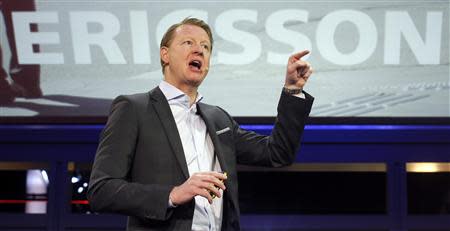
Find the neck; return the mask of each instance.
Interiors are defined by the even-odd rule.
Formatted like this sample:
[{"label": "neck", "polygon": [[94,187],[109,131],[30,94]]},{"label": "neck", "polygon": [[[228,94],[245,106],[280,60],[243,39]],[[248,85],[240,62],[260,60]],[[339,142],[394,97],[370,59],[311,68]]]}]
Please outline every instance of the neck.
[{"label": "neck", "polygon": [[170,84],[177,88],[187,95],[189,98],[189,104],[191,107],[193,103],[194,105],[198,93],[197,91],[198,87],[193,86],[186,84],[181,84],[178,82],[172,81],[168,78],[163,79]]},{"label": "neck", "polygon": [[188,95],[189,99],[189,105],[191,106],[195,103],[197,95],[198,95],[197,88],[193,89],[186,89],[186,90],[178,88],[181,90],[187,95]]}]

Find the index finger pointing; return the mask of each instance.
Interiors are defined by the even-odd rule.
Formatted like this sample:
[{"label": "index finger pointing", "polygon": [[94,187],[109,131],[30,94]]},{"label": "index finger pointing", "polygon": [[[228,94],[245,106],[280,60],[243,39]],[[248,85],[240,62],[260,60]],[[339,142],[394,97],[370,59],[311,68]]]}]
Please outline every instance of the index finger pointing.
[{"label": "index finger pointing", "polygon": [[298,60],[306,55],[310,53],[310,51],[308,50],[304,50],[302,51],[292,55],[291,57],[296,59]]}]

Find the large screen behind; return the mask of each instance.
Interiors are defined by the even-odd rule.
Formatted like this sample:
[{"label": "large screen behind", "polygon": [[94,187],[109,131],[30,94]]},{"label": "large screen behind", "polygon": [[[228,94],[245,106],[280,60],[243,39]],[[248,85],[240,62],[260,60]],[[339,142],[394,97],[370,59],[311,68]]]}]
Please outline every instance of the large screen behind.
[{"label": "large screen behind", "polygon": [[[8,0],[1,1],[2,15],[0,19],[2,64],[10,84],[16,78],[35,86],[40,84],[44,96],[36,99],[16,98],[15,103],[0,106],[0,117],[34,117],[38,116],[65,117],[78,117],[107,116],[112,99],[121,94],[129,94],[148,91],[158,85],[162,78],[159,56],[159,45],[162,35],[168,26],[188,16],[204,19],[213,29],[215,41],[210,72],[200,89],[205,102],[221,106],[234,116],[247,117],[275,116],[277,101],[283,86],[286,62],[290,54],[305,49],[312,51],[307,60],[316,70],[304,90],[316,97],[311,115],[317,117],[450,117],[449,50],[449,1],[221,1],[132,1]],[[32,68],[23,76],[16,77],[23,66]],[[20,66],[9,65],[15,52]],[[17,52],[12,49],[15,43]]]}]

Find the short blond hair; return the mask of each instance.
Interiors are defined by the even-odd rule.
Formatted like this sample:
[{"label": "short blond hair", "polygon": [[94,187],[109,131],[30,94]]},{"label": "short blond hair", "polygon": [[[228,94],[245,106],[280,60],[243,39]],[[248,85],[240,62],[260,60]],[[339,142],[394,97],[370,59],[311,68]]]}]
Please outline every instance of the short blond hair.
[{"label": "short blond hair", "polygon": [[[212,52],[213,44],[213,40],[212,33],[211,29],[207,23],[200,19],[188,17],[188,18],[183,19],[181,22],[174,24],[168,28],[168,29],[163,36],[160,45],[160,49],[163,47],[169,47],[169,44],[172,42],[175,30],[181,26],[184,25],[192,25],[197,26],[203,29],[207,34],[209,38],[211,46],[211,50]],[[160,58],[160,61],[163,73],[164,73],[164,69],[165,65],[164,61]]]}]

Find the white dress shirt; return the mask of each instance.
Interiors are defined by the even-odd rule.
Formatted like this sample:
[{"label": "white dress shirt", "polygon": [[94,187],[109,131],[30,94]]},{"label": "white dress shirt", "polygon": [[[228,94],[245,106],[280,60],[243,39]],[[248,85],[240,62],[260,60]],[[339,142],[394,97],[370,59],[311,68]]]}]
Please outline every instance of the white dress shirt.
[{"label": "white dress shirt", "polygon": [[[177,88],[163,80],[159,85],[159,87],[165,96],[168,102],[177,126],[184,152],[190,177],[196,172],[215,171],[221,172],[220,166],[214,153],[214,147],[210,135],[209,135],[204,121],[197,112],[197,104],[203,97],[198,93],[195,103],[189,106],[189,96]],[[208,200],[201,196],[195,196],[195,208],[192,227],[192,231],[220,231],[222,220],[222,215],[223,197],[213,199],[213,203],[209,204]]]}]

